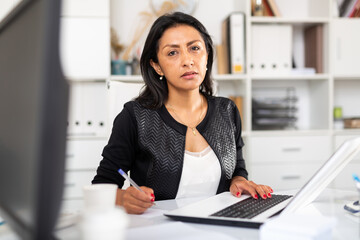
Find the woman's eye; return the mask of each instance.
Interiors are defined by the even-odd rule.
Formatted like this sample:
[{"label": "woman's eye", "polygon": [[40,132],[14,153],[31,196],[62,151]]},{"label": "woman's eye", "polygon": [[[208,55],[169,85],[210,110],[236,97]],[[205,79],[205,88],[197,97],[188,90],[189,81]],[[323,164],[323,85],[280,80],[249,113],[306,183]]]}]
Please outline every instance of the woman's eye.
[{"label": "woman's eye", "polygon": [[191,49],[195,51],[200,50],[200,47],[196,46],[192,46]]},{"label": "woman's eye", "polygon": [[168,56],[172,56],[176,54],[176,51],[170,51],[168,54]]}]

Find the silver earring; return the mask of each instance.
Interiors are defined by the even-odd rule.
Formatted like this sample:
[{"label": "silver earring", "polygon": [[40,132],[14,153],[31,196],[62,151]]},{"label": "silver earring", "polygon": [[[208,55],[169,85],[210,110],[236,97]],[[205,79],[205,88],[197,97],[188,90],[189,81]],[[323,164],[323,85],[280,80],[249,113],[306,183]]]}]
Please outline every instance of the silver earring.
[{"label": "silver earring", "polygon": [[207,66],[206,68],[206,72],[208,70]]},{"label": "silver earring", "polygon": [[161,82],[163,80],[163,76],[160,76],[159,79]]}]

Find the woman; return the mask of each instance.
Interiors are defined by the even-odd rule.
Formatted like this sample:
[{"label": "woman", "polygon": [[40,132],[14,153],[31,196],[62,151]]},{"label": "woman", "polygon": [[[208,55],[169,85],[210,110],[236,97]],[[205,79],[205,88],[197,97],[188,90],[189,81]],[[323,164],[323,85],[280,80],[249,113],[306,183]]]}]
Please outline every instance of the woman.
[{"label": "woman", "polygon": [[153,204],[153,200],[171,199],[185,197],[209,196],[229,190],[234,196],[239,197],[244,193],[248,194],[257,199],[258,195],[264,198],[271,197],[272,190],[269,186],[259,185],[247,180],[247,172],[242,154],[241,119],[235,104],[227,98],[213,97],[211,74],[213,59],[213,48],[212,41],[204,26],[196,19],[189,15],[177,12],[159,17],[154,23],[147,37],[141,58],[141,70],[145,83],[145,88],[135,100],[125,104],[123,111],[116,117],[108,145],[104,148],[103,158],[92,183],[115,183],[122,187],[124,181],[117,171],[121,167],[125,172],[130,171],[132,179],[143,189],[144,193],[131,186],[125,190],[118,189],[117,204],[124,207],[128,213],[142,213]]}]

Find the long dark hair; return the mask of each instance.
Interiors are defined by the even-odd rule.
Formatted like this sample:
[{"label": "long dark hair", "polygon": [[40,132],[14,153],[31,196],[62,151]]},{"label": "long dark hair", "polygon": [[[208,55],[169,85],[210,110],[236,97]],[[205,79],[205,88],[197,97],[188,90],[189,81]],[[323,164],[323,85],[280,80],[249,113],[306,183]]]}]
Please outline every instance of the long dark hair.
[{"label": "long dark hair", "polygon": [[206,74],[204,80],[200,86],[199,91],[205,95],[212,96],[213,92],[211,75],[214,53],[212,40],[205,27],[195,18],[187,14],[179,12],[175,12],[170,14],[166,14],[160,17],[153,23],[146,40],[140,61],[140,65],[141,71],[145,84],[143,91],[140,94],[135,100],[139,101],[141,105],[147,108],[154,109],[160,108],[168,98],[168,89],[166,80],[159,80],[159,76],[150,64],[151,59],[154,63],[158,63],[157,55],[159,44],[159,40],[167,29],[179,25],[187,25],[195,28],[201,35],[204,41],[208,55]]}]

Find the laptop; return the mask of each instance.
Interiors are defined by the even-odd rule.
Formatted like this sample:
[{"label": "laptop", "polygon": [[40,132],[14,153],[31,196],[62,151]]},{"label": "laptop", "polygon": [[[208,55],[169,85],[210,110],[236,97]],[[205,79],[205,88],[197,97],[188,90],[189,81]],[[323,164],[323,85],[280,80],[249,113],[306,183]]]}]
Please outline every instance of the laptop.
[{"label": "laptop", "polygon": [[294,212],[312,202],[353,158],[360,150],[360,137],[345,141],[336,151],[295,195],[281,195],[273,194],[272,198],[264,199],[260,198],[257,200],[248,195],[243,195],[239,198],[234,197],[230,192],[225,192],[168,212],[164,215],[172,219],[182,221],[200,223],[205,223],[223,225],[230,225],[253,228],[258,228],[267,220],[271,217],[278,214],[282,215]]}]

